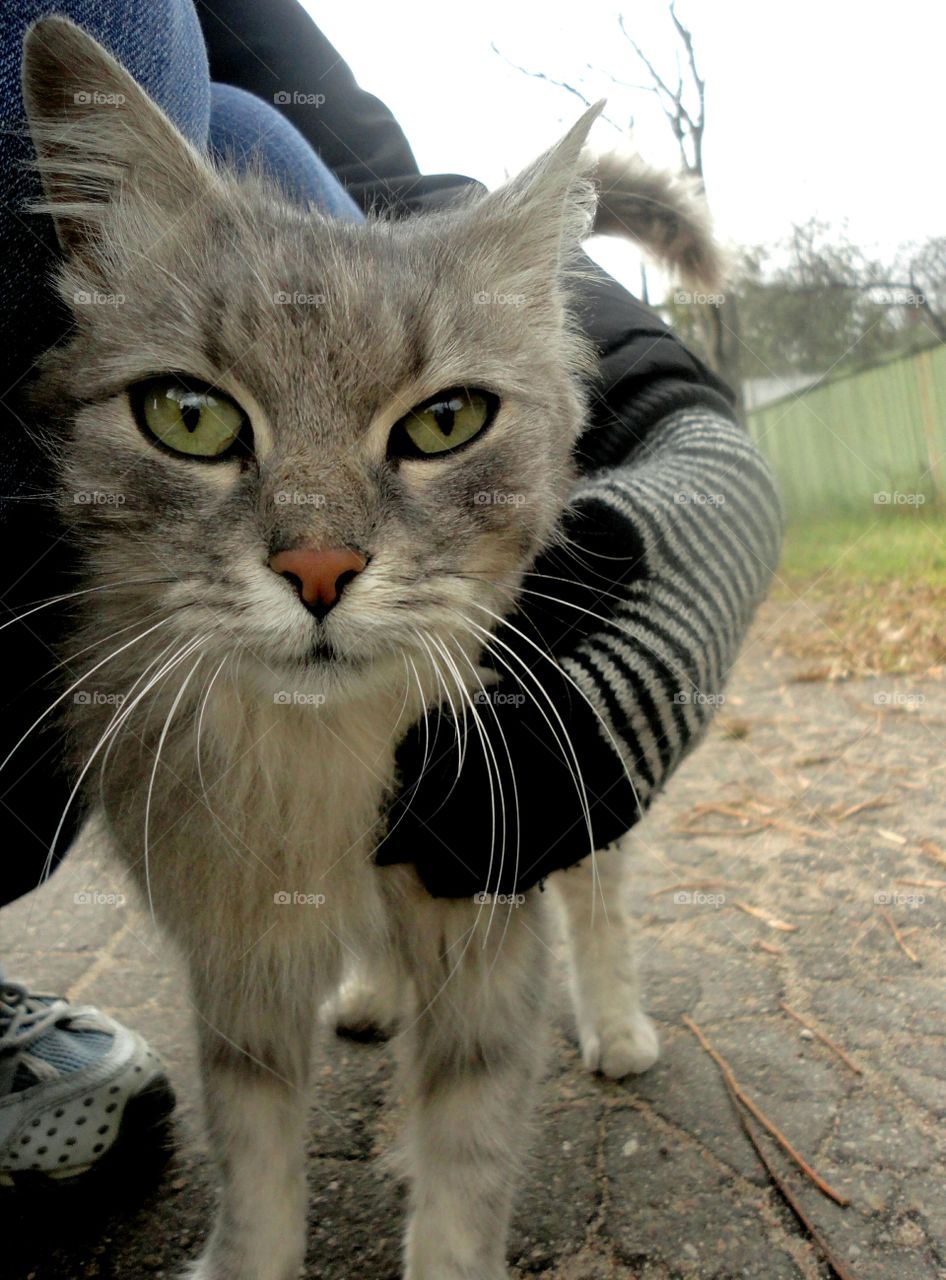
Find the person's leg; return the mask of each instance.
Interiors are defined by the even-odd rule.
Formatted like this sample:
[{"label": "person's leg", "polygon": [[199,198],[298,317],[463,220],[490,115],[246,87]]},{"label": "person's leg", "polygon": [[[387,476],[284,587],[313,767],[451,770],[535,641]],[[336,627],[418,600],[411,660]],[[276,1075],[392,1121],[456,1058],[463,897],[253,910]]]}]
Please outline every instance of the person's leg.
[{"label": "person's leg", "polygon": [[362,213],[331,172],[294,126],[271,105],[241,89],[229,85],[213,83],[211,87],[211,111],[209,145],[214,156],[242,169],[259,163],[286,193],[303,202],[316,206],[329,216],[351,220],[363,220]]}]

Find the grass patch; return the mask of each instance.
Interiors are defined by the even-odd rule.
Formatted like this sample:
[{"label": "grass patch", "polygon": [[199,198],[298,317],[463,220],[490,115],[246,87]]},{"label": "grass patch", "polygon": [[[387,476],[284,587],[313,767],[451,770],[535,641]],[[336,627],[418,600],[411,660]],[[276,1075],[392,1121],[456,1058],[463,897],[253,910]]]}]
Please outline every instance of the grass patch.
[{"label": "grass patch", "polygon": [[896,581],[946,587],[946,512],[921,509],[899,512],[881,511],[873,520],[866,521],[859,517],[836,517],[795,523],[787,531],[780,576],[808,583],[824,576],[830,584],[847,583],[864,585],[887,584]]},{"label": "grass patch", "polygon": [[881,513],[868,520],[842,516],[798,522],[789,528],[774,598],[783,602],[803,594],[817,615],[795,611],[785,639],[787,651],[808,665],[800,669],[798,678],[815,680],[873,675],[946,675],[946,513],[922,509]]}]

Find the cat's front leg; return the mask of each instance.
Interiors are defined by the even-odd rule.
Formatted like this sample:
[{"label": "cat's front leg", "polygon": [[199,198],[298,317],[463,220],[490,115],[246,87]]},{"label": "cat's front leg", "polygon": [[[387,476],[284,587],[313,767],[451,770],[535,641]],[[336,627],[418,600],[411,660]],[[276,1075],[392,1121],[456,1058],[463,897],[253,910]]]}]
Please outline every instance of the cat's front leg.
[{"label": "cat's front leg", "polygon": [[297,1280],[305,1252],[306,1192],[303,1137],[306,1111],[306,1089],[314,1005],[311,973],[305,963],[290,964],[287,953],[278,970],[268,973],[263,962],[247,968],[247,958],[230,972],[194,982],[205,1105],[212,1152],[218,1163],[223,1187],[216,1219],[203,1255],[186,1274],[188,1280]]},{"label": "cat's front leg", "polygon": [[517,906],[498,906],[490,924],[490,907],[416,899],[412,926],[405,935],[406,961],[417,985],[417,1013],[400,1038],[405,1088],[409,1106],[405,1153],[411,1188],[410,1215],[405,1238],[405,1280],[503,1280],[506,1276],[506,1241],[516,1174],[526,1152],[533,1099],[544,1059],[546,963],[545,903],[533,893]]},{"label": "cat's front leg", "polygon": [[570,983],[583,1062],[591,1070],[615,1079],[648,1070],[659,1057],[657,1030],[643,1008],[633,932],[634,924],[627,904],[629,858],[621,848],[613,848],[549,878],[563,904],[568,936]]}]

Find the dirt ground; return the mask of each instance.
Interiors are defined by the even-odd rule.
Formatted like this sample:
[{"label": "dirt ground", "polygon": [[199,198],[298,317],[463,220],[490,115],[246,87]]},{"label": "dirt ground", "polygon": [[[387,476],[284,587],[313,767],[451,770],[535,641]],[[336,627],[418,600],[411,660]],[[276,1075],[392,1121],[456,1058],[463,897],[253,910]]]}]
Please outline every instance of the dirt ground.
[{"label": "dirt ground", "polygon": [[[803,601],[764,608],[709,739],[686,763],[648,819],[628,839],[638,867],[636,899],[649,1005],[662,1033],[662,1060],[644,1076],[618,1084],[594,1078],[581,1069],[564,1009],[542,1099],[537,1143],[519,1199],[510,1250],[516,1276],[568,1280],[821,1280],[935,1280],[946,1277],[946,754],[946,682],[926,678],[821,679],[785,636],[824,628],[817,607]],[[179,1094],[175,1153],[156,1181],[34,1211],[4,1202],[5,1223],[24,1215],[22,1231],[4,1231],[7,1280],[174,1277],[203,1237],[213,1190],[202,1141],[189,1011],[176,968],[133,905],[76,904],[82,891],[122,891],[115,872],[92,853],[72,858],[47,886],[2,913],[3,952],[8,973],[100,1006],[141,1030],[165,1058]],[[331,1040],[318,1060],[309,1141],[312,1198],[307,1276],[324,1280],[396,1280],[403,1192],[374,1158],[390,1144],[396,1112],[382,1107],[392,1078],[389,1048]],[[781,1190],[748,1139],[720,1072],[685,1017],[727,1061],[743,1091],[847,1205],[834,1203],[755,1125]],[[834,1257],[834,1271],[786,1199],[791,1198]]]}]

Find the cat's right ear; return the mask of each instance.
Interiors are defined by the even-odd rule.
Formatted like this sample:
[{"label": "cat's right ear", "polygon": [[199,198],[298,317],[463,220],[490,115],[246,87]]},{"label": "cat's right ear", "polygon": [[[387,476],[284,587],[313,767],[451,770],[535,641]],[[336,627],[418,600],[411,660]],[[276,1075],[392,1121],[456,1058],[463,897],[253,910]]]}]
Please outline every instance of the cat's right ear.
[{"label": "cat's right ear", "polygon": [[124,68],[97,41],[65,17],[53,16],[36,21],[25,35],[21,87],[46,200],[32,207],[52,215],[61,247],[72,257],[93,259],[111,203],[132,195],[168,210],[181,209],[210,190],[214,174],[207,163]]}]

